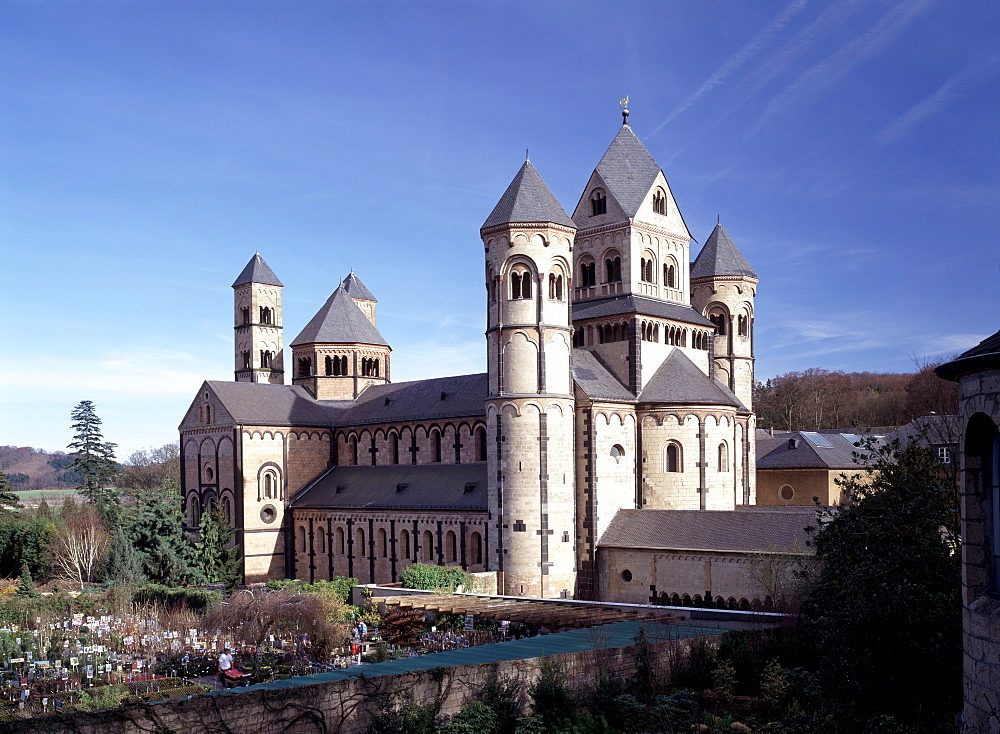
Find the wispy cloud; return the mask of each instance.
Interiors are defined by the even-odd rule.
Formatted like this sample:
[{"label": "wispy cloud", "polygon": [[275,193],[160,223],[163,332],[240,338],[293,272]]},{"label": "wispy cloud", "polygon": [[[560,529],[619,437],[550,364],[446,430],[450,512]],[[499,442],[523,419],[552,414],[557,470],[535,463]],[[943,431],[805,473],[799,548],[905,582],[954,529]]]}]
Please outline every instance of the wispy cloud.
[{"label": "wispy cloud", "polygon": [[902,34],[910,22],[930,4],[933,0],[903,0],[882,17],[873,27],[824,60],[812,66],[779,93],[768,103],[756,128],[758,132],[767,121],[808,97],[819,95],[858,66],[868,61]]},{"label": "wispy cloud", "polygon": [[671,112],[667,119],[660,123],[647,137],[651,137],[706,94],[723,83],[736,71],[767,47],[771,41],[807,4],[808,0],[793,0],[759,32],[719,67],[713,73],[700,87]]},{"label": "wispy cloud", "polygon": [[936,90],[897,118],[877,134],[874,139],[876,143],[882,145],[898,141],[904,137],[917,125],[926,118],[939,113],[971,88],[982,77],[995,69],[1000,59],[1000,54],[993,54],[988,57],[970,65],[953,74]]}]

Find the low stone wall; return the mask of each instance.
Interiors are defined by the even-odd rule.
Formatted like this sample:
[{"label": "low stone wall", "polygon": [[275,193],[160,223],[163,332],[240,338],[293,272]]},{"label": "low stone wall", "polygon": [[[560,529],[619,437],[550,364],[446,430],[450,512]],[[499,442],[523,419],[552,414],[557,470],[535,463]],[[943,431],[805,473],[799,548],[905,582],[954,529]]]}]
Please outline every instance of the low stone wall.
[{"label": "low stone wall", "polygon": [[[185,700],[147,704],[89,714],[81,713],[46,716],[15,724],[0,725],[0,731],[46,734],[69,732],[76,734],[153,734],[211,732],[221,734],[315,734],[324,733],[353,734],[365,732],[373,713],[391,697],[412,695],[412,700],[423,703],[439,700],[441,716],[453,715],[483,687],[492,667],[498,674],[518,677],[525,692],[538,675],[543,657],[447,668],[390,676],[366,677],[361,669],[358,677],[315,683],[303,682],[278,686],[272,684],[193,697]],[[628,647],[549,655],[565,669],[570,687],[584,689],[600,670],[628,680],[636,675],[636,647]],[[651,644],[658,675],[663,681],[688,647],[690,640],[669,640]]]}]

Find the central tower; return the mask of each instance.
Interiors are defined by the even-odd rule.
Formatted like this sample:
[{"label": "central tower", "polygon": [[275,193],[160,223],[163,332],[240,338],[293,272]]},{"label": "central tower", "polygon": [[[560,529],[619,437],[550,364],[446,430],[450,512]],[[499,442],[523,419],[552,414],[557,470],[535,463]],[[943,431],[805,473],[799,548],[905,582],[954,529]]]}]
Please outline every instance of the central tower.
[{"label": "central tower", "polygon": [[485,248],[488,310],[487,349],[489,386],[486,407],[488,427],[489,568],[498,572],[498,586],[502,594],[541,597],[571,597],[575,584],[574,451],[574,402],[570,369],[572,344],[569,296],[572,274],[572,248],[576,227],[527,159],[482,227],[481,234]]}]

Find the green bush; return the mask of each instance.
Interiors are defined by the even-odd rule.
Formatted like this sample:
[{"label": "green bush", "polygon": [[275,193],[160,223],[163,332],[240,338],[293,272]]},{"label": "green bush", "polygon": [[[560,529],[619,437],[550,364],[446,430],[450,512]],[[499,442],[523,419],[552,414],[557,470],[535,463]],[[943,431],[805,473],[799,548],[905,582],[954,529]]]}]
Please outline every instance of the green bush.
[{"label": "green bush", "polygon": [[454,592],[458,586],[466,583],[468,576],[460,567],[447,567],[418,563],[405,568],[399,577],[405,588],[428,590],[439,590]]},{"label": "green bush", "polygon": [[448,724],[440,727],[438,731],[447,734],[496,734],[498,722],[496,712],[487,704],[481,701],[473,701],[460,709]]},{"label": "green bush", "polygon": [[575,701],[566,684],[567,678],[565,670],[555,661],[550,658],[543,658],[539,676],[529,690],[529,694],[532,700],[532,710],[535,716],[541,719],[550,728],[570,717],[575,708]]},{"label": "green bush", "polygon": [[133,599],[134,603],[150,603],[172,610],[187,608],[194,611],[206,611],[221,603],[222,599],[221,593],[216,591],[198,588],[173,588],[157,584],[142,584],[135,589]]},{"label": "green bush", "polygon": [[334,597],[345,604],[350,604],[352,587],[358,585],[359,581],[354,577],[343,577],[339,576],[330,581],[324,581],[306,582],[296,579],[270,580],[266,582],[266,587],[271,590],[279,590],[291,588],[307,593],[318,593]]}]

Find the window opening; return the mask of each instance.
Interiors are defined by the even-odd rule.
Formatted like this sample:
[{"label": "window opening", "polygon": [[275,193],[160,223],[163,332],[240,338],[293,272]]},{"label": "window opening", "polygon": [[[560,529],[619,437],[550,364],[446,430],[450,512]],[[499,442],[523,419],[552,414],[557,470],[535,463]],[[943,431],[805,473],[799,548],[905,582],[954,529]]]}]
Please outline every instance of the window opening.
[{"label": "window opening", "polygon": [[605,194],[600,190],[595,190],[592,194],[591,200],[592,216],[598,216],[607,212],[607,199]]}]

